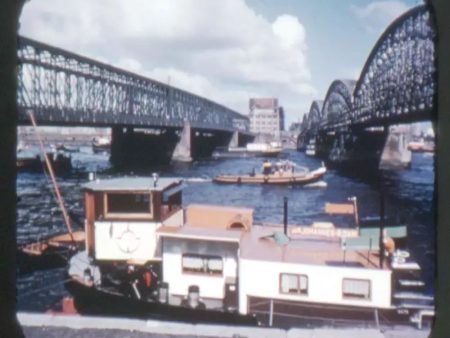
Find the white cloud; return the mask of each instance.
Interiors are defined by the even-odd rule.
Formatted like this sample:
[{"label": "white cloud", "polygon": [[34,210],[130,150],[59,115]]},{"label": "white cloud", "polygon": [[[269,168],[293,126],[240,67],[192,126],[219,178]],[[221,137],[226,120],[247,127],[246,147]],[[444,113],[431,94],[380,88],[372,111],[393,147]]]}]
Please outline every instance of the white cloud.
[{"label": "white cloud", "polygon": [[21,20],[21,34],[94,58],[104,60],[117,66],[167,82],[169,75],[173,85],[217,101],[243,113],[247,113],[249,96],[277,96],[292,118],[304,109],[303,102],[309,101],[318,92],[311,84],[306,54],[306,32],[300,21],[292,15],[281,15],[271,22],[248,7],[245,0],[206,1],[188,0],[80,0],[76,1],[37,0],[26,3]]},{"label": "white cloud", "polygon": [[408,5],[401,1],[393,0],[389,0],[385,1],[380,1],[372,2],[365,6],[360,6],[352,5],[351,9],[354,14],[360,21],[368,31],[377,33],[378,34],[384,31],[393,20],[409,9]]}]

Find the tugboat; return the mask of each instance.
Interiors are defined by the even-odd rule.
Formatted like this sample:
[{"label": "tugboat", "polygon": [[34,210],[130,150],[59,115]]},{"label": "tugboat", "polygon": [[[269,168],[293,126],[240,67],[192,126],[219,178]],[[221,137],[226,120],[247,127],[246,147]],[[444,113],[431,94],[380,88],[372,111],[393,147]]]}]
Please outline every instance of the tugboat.
[{"label": "tugboat", "polygon": [[[309,226],[287,226],[287,202],[285,202],[284,225],[255,225],[251,208],[192,204],[182,209],[182,180],[170,178],[160,178],[155,174],[152,179],[140,177],[118,178],[92,181],[84,185],[86,249],[74,255],[70,261],[66,288],[73,295],[75,307],[80,313],[163,319],[174,321],[227,323],[243,325],[263,325],[289,327],[320,318],[332,318],[336,320],[359,320],[382,323],[416,322],[421,325],[423,319],[433,315],[432,297],[422,294],[420,281],[412,278],[421,269],[411,258],[407,250],[397,245],[397,239],[403,235],[390,230],[371,227],[338,228],[328,222],[316,222]],[[355,204],[327,205],[328,212],[351,214],[357,223]]]},{"label": "tugboat", "polygon": [[306,168],[297,166],[296,164],[290,161],[281,161],[273,165],[269,161],[265,161],[264,164],[263,172],[257,175],[254,171],[247,175],[219,175],[212,180],[217,183],[230,184],[257,184],[280,185],[305,185],[317,182],[322,179],[326,172],[326,169],[324,165],[316,170],[310,171]]}]

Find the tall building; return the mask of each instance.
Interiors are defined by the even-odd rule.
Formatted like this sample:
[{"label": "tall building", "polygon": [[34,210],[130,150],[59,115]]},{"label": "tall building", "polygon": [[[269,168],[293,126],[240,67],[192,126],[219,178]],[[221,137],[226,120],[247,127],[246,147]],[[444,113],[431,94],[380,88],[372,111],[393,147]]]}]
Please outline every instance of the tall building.
[{"label": "tall building", "polygon": [[273,136],[274,138],[279,139],[281,130],[284,130],[284,112],[282,107],[278,105],[278,98],[250,98],[249,105],[250,110],[249,114],[250,124],[250,131],[253,133]]}]

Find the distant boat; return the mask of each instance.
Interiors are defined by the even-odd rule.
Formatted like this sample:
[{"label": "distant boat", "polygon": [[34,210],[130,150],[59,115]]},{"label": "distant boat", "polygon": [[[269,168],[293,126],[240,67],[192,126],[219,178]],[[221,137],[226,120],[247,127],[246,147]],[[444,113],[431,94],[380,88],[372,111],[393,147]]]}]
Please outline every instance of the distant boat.
[{"label": "distant boat", "polygon": [[93,140],[92,144],[92,148],[94,152],[100,152],[109,151],[111,146],[111,140],[107,137],[95,137]]},{"label": "distant boat", "polygon": [[277,142],[272,142],[268,143],[250,143],[243,147],[222,147],[218,148],[213,152],[212,157],[215,158],[225,158],[248,157],[277,157],[283,150],[281,145]]},{"label": "distant boat", "polygon": [[[44,170],[44,159],[38,153],[31,151],[27,151],[23,150],[25,151],[21,151],[17,154],[16,165],[18,171],[24,171],[39,172]],[[71,158],[70,156],[62,152],[48,151],[47,155],[54,169],[58,173],[64,173],[69,171],[72,169]]]},{"label": "distant boat", "polygon": [[63,144],[57,144],[55,147],[56,150],[61,151],[72,153],[79,152],[79,147],[72,146],[68,146]]},{"label": "distant boat", "polygon": [[290,161],[283,161],[274,166],[279,167],[269,174],[259,173],[261,174],[235,175],[219,175],[212,180],[217,183],[232,184],[260,184],[283,185],[304,185],[313,183],[321,180],[326,172],[326,168],[323,166],[313,171],[310,171],[304,168],[301,171],[295,172],[294,166],[290,166],[291,170],[282,168]]},{"label": "distant boat", "polygon": [[433,142],[426,142],[422,139],[418,141],[412,141],[408,143],[407,149],[413,152],[434,152],[434,149],[435,147]]}]

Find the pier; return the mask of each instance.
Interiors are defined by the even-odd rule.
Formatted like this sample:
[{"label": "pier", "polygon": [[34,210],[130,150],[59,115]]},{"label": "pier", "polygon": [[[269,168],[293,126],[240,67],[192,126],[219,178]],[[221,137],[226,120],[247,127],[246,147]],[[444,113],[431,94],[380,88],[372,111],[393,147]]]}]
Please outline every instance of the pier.
[{"label": "pier", "polygon": [[196,324],[187,324],[149,320],[139,320],[84,316],[19,313],[18,317],[27,338],[38,338],[44,335],[51,338],[64,337],[68,338],[77,337],[114,338],[118,337],[141,338],[150,336],[157,338],[182,337],[191,338],[197,337],[220,338],[323,338],[327,337],[344,338],[426,338],[429,334],[428,330],[419,331],[408,327],[387,328],[380,330],[373,328],[350,328],[346,329],[330,328],[302,329],[298,328],[287,330],[272,328],[248,328],[244,327]]}]

